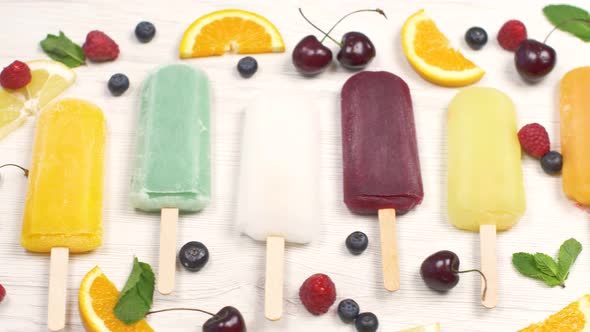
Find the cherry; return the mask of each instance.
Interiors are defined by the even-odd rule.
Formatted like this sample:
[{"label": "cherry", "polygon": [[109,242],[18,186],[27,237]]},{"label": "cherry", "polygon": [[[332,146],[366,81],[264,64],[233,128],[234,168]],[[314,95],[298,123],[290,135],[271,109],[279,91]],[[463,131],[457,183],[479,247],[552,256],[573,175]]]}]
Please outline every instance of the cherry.
[{"label": "cherry", "polygon": [[203,332],[245,332],[246,328],[243,317],[239,311],[235,307],[227,306],[222,308],[218,313],[205,322],[203,326]]},{"label": "cherry", "polygon": [[3,164],[5,165],[0,165],[0,168],[7,167],[14,167],[18,168],[23,171],[23,172],[26,178],[29,174],[29,170],[23,167],[16,164]]},{"label": "cherry", "polygon": [[359,70],[365,68],[372,60],[376,54],[375,48],[373,44],[367,36],[359,32],[348,32],[342,37],[341,48],[336,57],[343,67],[353,70]]},{"label": "cherry", "polygon": [[302,73],[309,76],[316,75],[324,71],[330,64],[333,56],[331,50],[325,46],[313,35],[308,35],[299,42],[294,49],[292,55],[292,61],[295,67]]},{"label": "cherry", "polygon": [[300,15],[312,26],[317,30],[321,32],[324,36],[320,41],[314,35],[308,35],[299,42],[294,49],[292,55],[292,61],[295,67],[302,73],[309,76],[316,75],[322,72],[328,67],[332,60],[332,53],[329,48],[323,45],[323,41],[327,38],[331,40],[341,48],[337,56],[338,61],[346,68],[356,70],[363,69],[375,56],[376,52],[373,44],[367,36],[359,32],[350,32],[345,34],[340,43],[329,35],[337,25],[348,16],[360,12],[376,12],[386,17],[385,13],[379,9],[367,9],[354,11],[344,16],[327,32],[325,32],[312,23],[303,13],[299,7]]},{"label": "cherry", "polygon": [[528,39],[520,43],[515,53],[515,65],[521,77],[525,80],[533,83],[541,80],[552,71],[555,66],[557,56],[555,50],[546,43],[552,33],[566,23],[577,22],[582,22],[590,24],[590,20],[574,18],[562,21],[553,28],[546,37],[544,41],[540,42],[532,39]]},{"label": "cherry", "polygon": [[[487,284],[487,280],[481,271],[475,269],[471,270],[459,271],[460,259],[453,251],[443,250],[435,253],[426,258],[423,262],[420,270],[421,276],[424,281],[431,289],[442,292],[447,291],[455,287],[459,281],[459,273],[475,272],[479,273],[483,278],[485,283]],[[485,296],[487,285],[485,285],[482,300]]]},{"label": "cherry", "polygon": [[174,308],[152,311],[146,314],[146,316],[157,313],[171,311],[195,311],[207,314],[211,316],[202,326],[202,332],[246,332],[247,330],[243,317],[237,308],[230,306],[225,306],[218,313],[214,314],[200,309],[186,308]]},{"label": "cherry", "polygon": [[532,39],[528,39],[519,44],[515,54],[515,64],[518,71],[522,78],[530,82],[537,82],[541,80],[549,73],[553,70],[556,62],[556,54],[555,50],[546,44]]}]

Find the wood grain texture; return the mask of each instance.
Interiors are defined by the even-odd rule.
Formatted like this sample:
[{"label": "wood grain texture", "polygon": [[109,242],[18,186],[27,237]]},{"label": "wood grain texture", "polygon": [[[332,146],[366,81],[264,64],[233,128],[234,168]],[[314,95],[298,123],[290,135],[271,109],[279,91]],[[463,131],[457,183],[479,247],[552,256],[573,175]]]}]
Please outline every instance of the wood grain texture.
[{"label": "wood grain texture", "polygon": [[[440,321],[444,331],[477,332],[514,331],[551,314],[588,291],[590,271],[590,215],[578,209],[561,193],[561,178],[544,175],[538,161],[525,155],[523,163],[528,209],[516,227],[497,235],[498,281],[498,306],[490,311],[480,304],[480,278],[476,275],[462,275],[458,287],[443,295],[427,289],[419,276],[421,260],[436,251],[448,248],[460,256],[462,269],[480,267],[479,234],[453,229],[446,216],[446,107],[458,89],[441,88],[424,81],[412,69],[401,51],[400,30],[405,18],[424,7],[455,45],[487,71],[480,85],[500,88],[514,99],[520,125],[537,121],[547,127],[554,149],[559,150],[558,80],[571,68],[590,64],[590,45],[557,31],[549,41],[559,54],[557,66],[547,79],[533,87],[522,82],[514,69],[512,54],[501,49],[495,41],[497,30],[507,19],[518,18],[526,23],[530,36],[541,40],[551,28],[540,10],[549,0],[494,1],[454,0],[370,0],[290,1],[188,0],[66,1],[0,0],[1,30],[0,64],[4,66],[15,59],[27,60],[45,57],[38,44],[47,34],[62,31],[80,44],[89,30],[102,29],[120,43],[121,57],[113,63],[93,64],[77,69],[78,81],[65,95],[88,99],[104,109],[108,130],[106,161],[104,216],[104,246],[91,253],[70,256],[66,331],[83,331],[77,308],[77,291],[84,274],[97,264],[120,289],[130,272],[134,255],[156,267],[158,261],[159,215],[134,211],[128,199],[134,149],[140,85],[149,71],[159,64],[178,62],[177,51],[183,30],[200,15],[222,8],[240,8],[258,12],[276,24],[285,39],[287,53],[256,55],[260,70],[250,79],[241,79],[235,68],[240,55],[182,61],[204,69],[210,77],[212,89],[212,141],[213,193],[211,204],[202,213],[182,215],[178,225],[177,248],[191,240],[203,241],[210,249],[211,261],[198,273],[190,273],[177,265],[175,292],[167,296],[155,294],[154,309],[183,306],[215,311],[228,304],[240,308],[251,332],[282,331],[354,331],[354,327],[342,323],[333,311],[319,318],[309,314],[299,301],[298,288],[313,273],[328,273],[337,285],[338,301],[351,296],[366,310],[379,315],[381,331],[394,331],[423,323]],[[299,5],[318,26],[328,28],[348,10],[382,6],[390,19],[366,13],[348,18],[334,31],[337,38],[350,29],[367,33],[378,52],[369,70],[388,70],[404,78],[410,87],[413,99],[425,195],[422,205],[397,219],[401,290],[392,294],[383,289],[380,258],[378,223],[375,216],[357,216],[348,211],[342,201],[339,90],[351,73],[335,65],[315,79],[302,78],[291,65],[290,51],[303,36],[316,33],[296,12]],[[234,226],[235,198],[243,107],[263,88],[279,85],[288,79],[313,99],[321,113],[321,171],[322,217],[317,226],[318,240],[306,246],[287,245],[285,252],[284,314],[281,320],[273,323],[264,318],[265,245],[239,234]],[[0,280],[9,294],[0,305],[0,332],[46,331],[49,256],[25,252],[19,242],[27,179],[17,169],[7,168],[0,170]],[[511,254],[518,251],[556,253],[561,242],[575,236],[586,248],[574,266],[565,289],[549,288],[540,282],[520,276],[511,265]],[[0,142],[0,162],[30,165],[34,120],[29,120],[22,128]],[[207,317],[192,313],[165,313],[148,318],[157,332],[197,331]],[[491,38],[482,51],[470,51],[462,38],[467,29],[475,25],[484,27]],[[356,230],[364,231],[371,241],[364,255],[350,256],[343,243],[347,235]],[[128,74],[132,87],[120,98],[111,97],[106,86],[107,79],[116,72]],[[150,44],[139,44],[132,33],[136,24],[143,19],[156,23],[158,34]],[[568,0],[573,4],[589,7],[587,0]]]},{"label": "wood grain texture", "polygon": [[400,272],[397,235],[396,213],[395,209],[382,209],[378,211],[379,228],[380,238],[381,258],[383,281],[385,289],[391,292],[398,291],[400,288]]}]

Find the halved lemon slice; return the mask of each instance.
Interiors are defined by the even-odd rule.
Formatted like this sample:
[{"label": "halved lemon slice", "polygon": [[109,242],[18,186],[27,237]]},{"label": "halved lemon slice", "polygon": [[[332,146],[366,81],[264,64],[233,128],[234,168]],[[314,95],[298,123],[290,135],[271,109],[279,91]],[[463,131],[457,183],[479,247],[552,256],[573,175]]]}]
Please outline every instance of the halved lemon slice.
[{"label": "halved lemon slice", "polygon": [[99,332],[152,332],[154,331],[144,319],[131,325],[127,325],[118,319],[114,314],[114,309],[119,297],[119,292],[112,282],[107,278],[98,266],[97,266],[87,273],[82,282],[79,291],[79,308],[81,317],[86,331]]},{"label": "halved lemon slice", "polygon": [[74,83],[76,78],[75,72],[66,66],[59,62],[50,60],[36,60],[27,62],[32,74],[32,81],[25,87],[27,98],[27,110],[32,113],[35,114],[52,100],[59,95]]},{"label": "halved lemon slice", "polygon": [[440,31],[432,19],[428,16],[424,10],[421,10],[408,18],[402,28],[402,44],[404,52],[409,62],[420,75],[426,80],[438,85],[452,87],[457,87],[472,84],[480,80],[486,72],[466,58],[458,51],[454,49],[450,46],[449,41]]},{"label": "halved lemon slice", "polygon": [[195,20],[185,32],[180,45],[180,58],[189,58],[222,55],[228,52],[234,52],[239,54],[281,52],[285,51],[283,39],[276,27],[268,20],[262,16],[248,11],[233,9],[214,11]]},{"label": "halved lemon slice", "polygon": [[17,94],[9,93],[8,91],[0,89],[0,140],[10,133],[24,124],[28,115],[24,110],[24,98],[23,98]]},{"label": "halved lemon slice", "polygon": [[581,332],[590,330],[590,295],[586,295],[572,303],[557,313],[551,316],[541,323],[533,324],[526,328],[520,330],[517,332]]}]

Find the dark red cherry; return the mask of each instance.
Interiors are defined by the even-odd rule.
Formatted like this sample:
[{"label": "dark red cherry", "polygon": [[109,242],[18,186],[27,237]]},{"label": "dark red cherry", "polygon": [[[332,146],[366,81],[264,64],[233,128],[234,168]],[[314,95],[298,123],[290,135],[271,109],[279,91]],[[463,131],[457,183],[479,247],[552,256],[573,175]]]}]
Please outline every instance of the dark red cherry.
[{"label": "dark red cherry", "polygon": [[367,36],[359,32],[349,32],[342,36],[341,44],[341,48],[336,57],[343,67],[353,70],[359,70],[365,68],[372,60],[376,56],[376,51],[374,45]]},{"label": "dark red cherry", "polygon": [[532,82],[536,82],[541,80],[554,69],[556,61],[556,54],[555,50],[546,44],[532,39],[527,39],[520,44],[515,53],[515,65],[520,75],[527,81]]},{"label": "dark red cherry", "polygon": [[425,259],[421,266],[421,270],[420,270],[422,278],[427,285],[431,288],[438,291],[447,291],[455,287],[459,281],[459,276],[458,274],[460,262],[458,256],[454,253],[448,250],[444,250],[435,253]]},{"label": "dark red cherry", "polygon": [[225,306],[227,307],[222,308],[219,312],[212,317],[206,321],[202,328],[202,332],[246,332],[246,328],[244,320],[240,312],[236,308],[229,306]]},{"label": "dark red cherry", "polygon": [[308,35],[301,40],[295,47],[292,54],[292,61],[295,67],[302,73],[309,76],[316,75],[324,71],[331,63],[333,56],[331,50],[325,46],[313,35]]}]

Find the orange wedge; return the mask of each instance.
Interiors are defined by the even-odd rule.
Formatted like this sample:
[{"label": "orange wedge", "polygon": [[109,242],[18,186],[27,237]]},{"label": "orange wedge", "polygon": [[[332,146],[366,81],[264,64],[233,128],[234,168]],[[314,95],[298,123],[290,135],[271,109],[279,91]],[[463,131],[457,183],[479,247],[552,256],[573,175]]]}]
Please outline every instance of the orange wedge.
[{"label": "orange wedge", "polygon": [[526,328],[520,330],[517,332],[580,332],[590,330],[590,323],[588,322],[590,318],[590,295],[586,295],[572,303],[557,313],[551,316],[541,323],[533,324]]},{"label": "orange wedge", "polygon": [[80,287],[79,294],[79,308],[81,317],[86,331],[93,332],[155,332],[144,319],[132,325],[127,325],[114,316],[114,309],[119,297],[119,292],[112,282],[106,277],[97,265],[85,276]]},{"label": "orange wedge", "polygon": [[449,41],[440,31],[432,19],[428,16],[424,10],[421,10],[416,13],[407,19],[402,29],[402,44],[404,52],[409,62],[420,75],[426,80],[438,85],[452,87],[465,86],[479,81],[486,72],[466,58],[458,51],[449,46]]},{"label": "orange wedge", "polygon": [[254,13],[242,10],[230,9],[212,12],[199,18],[187,28],[183,36],[180,47],[180,58],[187,58],[213,56],[218,56],[230,52],[241,54],[284,52],[285,48],[282,36],[274,25],[264,17]]}]

